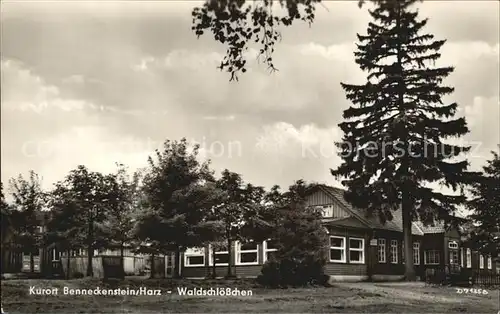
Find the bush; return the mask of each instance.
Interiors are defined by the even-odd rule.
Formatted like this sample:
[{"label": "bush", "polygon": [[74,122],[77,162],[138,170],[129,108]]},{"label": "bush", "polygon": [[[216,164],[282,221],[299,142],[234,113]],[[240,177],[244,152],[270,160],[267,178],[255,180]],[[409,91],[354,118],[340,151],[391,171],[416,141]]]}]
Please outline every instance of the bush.
[{"label": "bush", "polygon": [[323,265],[322,261],[316,261],[311,258],[302,261],[295,259],[287,259],[279,261],[273,260],[265,263],[261,271],[263,273],[257,277],[257,282],[262,286],[274,288],[281,288],[314,285],[326,285],[328,278],[324,273]]},{"label": "bush", "polygon": [[326,245],[328,241],[327,232],[322,223],[322,214],[314,208],[306,206],[305,197],[310,189],[303,181],[298,181],[286,192],[281,194],[275,189],[270,200],[272,204],[268,212],[271,217],[270,221],[274,222],[270,231],[264,232],[273,243],[276,251],[271,257],[275,260],[271,260],[262,267],[262,274],[258,278],[258,283],[270,287],[281,287],[314,285],[327,283],[327,278],[324,274],[324,266],[326,262]]},{"label": "bush", "polygon": [[73,274],[73,278],[79,279],[84,277],[84,274],[80,272],[74,272]]}]

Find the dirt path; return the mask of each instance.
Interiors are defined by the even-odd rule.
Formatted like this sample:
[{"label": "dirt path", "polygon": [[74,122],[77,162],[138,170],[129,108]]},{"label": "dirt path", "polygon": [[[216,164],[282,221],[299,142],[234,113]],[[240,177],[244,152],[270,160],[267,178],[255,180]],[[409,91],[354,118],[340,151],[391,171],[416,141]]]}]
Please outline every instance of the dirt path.
[{"label": "dirt path", "polygon": [[422,283],[340,283],[336,285],[353,289],[359,289],[371,293],[383,295],[395,302],[399,303],[425,301],[425,302],[454,303],[460,304],[460,303],[494,298],[499,293],[495,290],[493,294],[485,295],[468,295],[458,294],[455,288],[447,287],[434,287],[426,286]]}]

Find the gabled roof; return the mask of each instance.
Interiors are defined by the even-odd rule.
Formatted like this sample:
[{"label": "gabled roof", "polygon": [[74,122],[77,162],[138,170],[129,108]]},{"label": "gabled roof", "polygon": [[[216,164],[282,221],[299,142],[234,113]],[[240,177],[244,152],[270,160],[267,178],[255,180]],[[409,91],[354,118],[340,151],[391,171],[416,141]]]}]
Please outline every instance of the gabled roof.
[{"label": "gabled roof", "polygon": [[[384,223],[380,219],[377,215],[368,215],[368,211],[354,207],[344,199],[344,194],[345,190],[338,188],[321,184],[311,187],[314,188],[319,188],[333,198],[338,201],[338,203],[353,215],[364,223],[369,228],[393,231],[401,232],[403,231],[401,210],[392,211],[393,219]],[[422,235],[427,232],[419,224],[412,222],[412,235]],[[444,232],[444,224],[442,227],[442,231],[437,232],[437,230],[431,233],[439,233]],[[424,227],[430,230],[435,230],[430,227]]]}]

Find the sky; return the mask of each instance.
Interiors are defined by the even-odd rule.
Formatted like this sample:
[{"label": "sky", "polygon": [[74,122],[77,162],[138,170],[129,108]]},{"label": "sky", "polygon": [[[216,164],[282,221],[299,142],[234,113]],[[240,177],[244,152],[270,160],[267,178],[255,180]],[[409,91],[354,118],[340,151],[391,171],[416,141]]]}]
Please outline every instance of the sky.
[{"label": "sky", "polygon": [[[218,173],[225,168],[242,174],[245,181],[269,187],[275,184],[287,186],[299,178],[339,186],[329,171],[341,163],[333,144],[343,136],[337,126],[342,120],[342,112],[349,106],[339,82],[361,83],[365,75],[356,67],[353,54],[357,33],[364,33],[370,19],[366,9],[359,9],[356,1],[330,1],[318,7],[316,22],[311,26],[299,24],[283,31],[283,40],[277,45],[274,57],[278,72],[271,74],[252,58],[248,72],[241,76],[239,82],[229,82],[229,75],[216,69],[225,49],[208,35],[197,39],[191,29],[191,9],[203,2],[191,1],[16,1],[3,1],[1,8],[1,180],[5,183],[12,177],[33,170],[43,177],[43,186],[48,189],[78,165],[83,164],[93,170],[108,173],[114,171],[116,161],[135,169],[145,166],[149,155],[167,139],[176,140],[184,137],[201,145],[201,158],[211,158],[213,169]],[[430,18],[426,30],[438,39],[448,39],[442,50],[441,64],[455,66],[455,71],[445,82],[457,89],[446,101],[459,103],[461,115],[466,117],[471,131],[462,141],[474,147],[469,158],[472,169],[480,169],[500,142],[499,63],[499,1],[425,1],[420,7],[421,16]]]}]

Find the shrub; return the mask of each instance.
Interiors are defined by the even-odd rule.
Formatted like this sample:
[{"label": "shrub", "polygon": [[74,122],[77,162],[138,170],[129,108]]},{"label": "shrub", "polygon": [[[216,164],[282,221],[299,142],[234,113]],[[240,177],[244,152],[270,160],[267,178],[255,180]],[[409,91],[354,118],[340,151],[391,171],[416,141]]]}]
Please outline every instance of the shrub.
[{"label": "shrub", "polygon": [[303,181],[298,181],[295,185],[291,186],[288,191],[280,195],[274,190],[272,210],[274,225],[269,237],[275,242],[276,251],[273,255],[274,259],[265,264],[262,269],[262,274],[258,278],[258,282],[264,286],[273,287],[303,286],[321,284],[326,284],[327,279],[324,273],[324,266],[326,262],[326,254],[327,233],[321,221],[321,213],[315,209],[304,205],[307,188]]},{"label": "shrub", "polygon": [[326,285],[328,278],[324,273],[323,262],[320,260],[314,260],[312,257],[304,260],[292,259],[286,259],[278,261],[274,260],[265,263],[261,271],[262,274],[258,276],[257,281],[262,286],[274,288],[279,288],[294,287],[312,285]]},{"label": "shrub", "polygon": [[73,278],[79,279],[84,277],[84,274],[80,272],[74,272],[73,274]]}]

